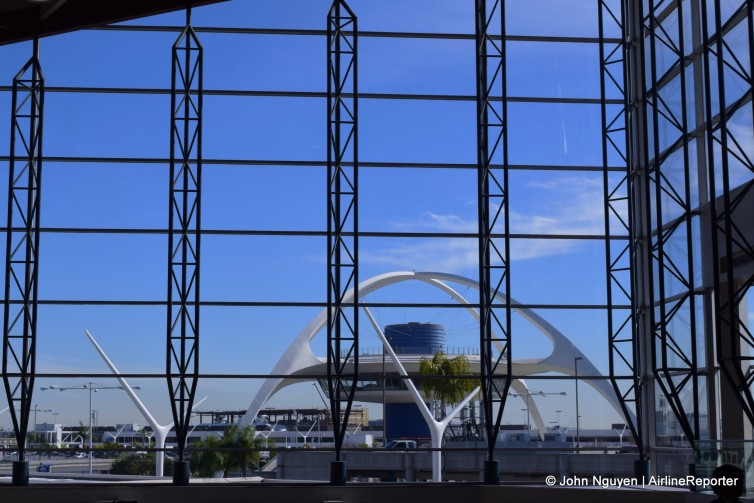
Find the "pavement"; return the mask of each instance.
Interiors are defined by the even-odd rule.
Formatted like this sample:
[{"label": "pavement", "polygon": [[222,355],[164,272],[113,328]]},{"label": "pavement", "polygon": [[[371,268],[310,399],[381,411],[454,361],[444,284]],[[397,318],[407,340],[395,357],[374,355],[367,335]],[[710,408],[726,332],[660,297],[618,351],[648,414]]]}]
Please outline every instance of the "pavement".
[{"label": "pavement", "polygon": [[[50,466],[49,473],[88,473],[89,468],[88,459],[53,457],[48,460],[45,455],[42,459],[29,459],[29,472],[31,477],[38,473],[37,468],[41,463]],[[110,470],[113,459],[101,458],[94,458],[92,464],[93,472],[98,473]],[[0,464],[0,476],[10,476],[12,472],[12,461],[2,461]]]}]

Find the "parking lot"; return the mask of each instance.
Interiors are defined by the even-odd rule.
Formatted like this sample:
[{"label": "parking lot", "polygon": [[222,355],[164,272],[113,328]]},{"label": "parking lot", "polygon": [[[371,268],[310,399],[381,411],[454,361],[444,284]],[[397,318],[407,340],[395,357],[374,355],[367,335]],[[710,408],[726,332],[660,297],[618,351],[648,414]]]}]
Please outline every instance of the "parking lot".
[{"label": "parking lot", "polygon": [[[86,453],[50,453],[49,458],[47,453],[27,453],[26,459],[29,463],[29,472],[32,477],[36,473],[88,473],[89,469],[89,465]],[[14,452],[4,452],[0,464],[0,476],[10,476],[12,472],[12,462],[17,461],[18,455]],[[93,473],[106,473],[110,470],[113,458],[94,458],[92,464]]]}]

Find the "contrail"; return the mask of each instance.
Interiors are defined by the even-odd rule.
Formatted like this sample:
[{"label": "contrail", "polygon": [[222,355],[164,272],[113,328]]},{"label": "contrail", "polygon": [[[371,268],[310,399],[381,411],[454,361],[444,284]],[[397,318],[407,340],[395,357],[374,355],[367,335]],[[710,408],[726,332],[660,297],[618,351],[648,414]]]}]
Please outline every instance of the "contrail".
[{"label": "contrail", "polygon": [[[559,106],[561,117],[561,127],[563,138],[564,155],[567,155],[567,138],[565,124],[562,111],[562,102]],[[562,99],[562,88],[560,84],[558,84],[558,97]]]}]

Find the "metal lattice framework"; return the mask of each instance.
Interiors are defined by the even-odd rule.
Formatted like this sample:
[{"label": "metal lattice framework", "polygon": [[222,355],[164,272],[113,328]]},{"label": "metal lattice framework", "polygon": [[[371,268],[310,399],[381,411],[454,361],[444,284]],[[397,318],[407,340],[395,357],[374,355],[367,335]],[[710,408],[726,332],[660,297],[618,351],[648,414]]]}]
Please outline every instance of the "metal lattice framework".
[{"label": "metal lattice framework", "polygon": [[[684,29],[683,2],[649,1],[648,12],[643,13],[644,30],[649,43],[649,81],[646,91],[646,102],[650,134],[647,145],[648,165],[649,222],[653,287],[651,305],[653,370],[656,380],[687,439],[693,445],[699,434],[698,377],[696,338],[697,297],[695,293],[693,241],[694,231],[693,224],[700,211],[692,202],[690,175],[692,171],[689,158],[690,135],[687,106],[686,50]],[[680,88],[680,106],[671,104],[677,84]],[[691,407],[684,405],[684,396],[691,394]]]},{"label": "metal lattice framework", "polygon": [[347,303],[343,299],[352,287],[355,291],[354,299],[358,299],[358,97],[357,60],[357,18],[345,2],[334,0],[328,15],[328,76],[327,93],[328,115],[328,156],[327,160],[328,192],[328,299],[327,345],[328,383],[335,441],[336,461],[340,461],[341,450],[357,384],[358,368],[358,301]]},{"label": "metal lattice framework", "polygon": [[[501,1],[495,0],[489,8],[485,0],[476,0],[477,89],[477,114],[479,241],[480,319],[480,374],[488,462],[493,460],[494,450],[512,377],[510,284],[509,265],[510,252],[508,198],[508,175],[507,108],[505,6]],[[505,302],[498,301],[498,294],[505,295]],[[495,159],[501,159],[501,163],[495,163]]]},{"label": "metal lattice framework", "polygon": [[186,26],[173,46],[172,54],[170,176],[168,254],[167,356],[166,369],[179,456],[182,462],[199,373],[200,257],[202,150],[203,49],[190,23],[190,10]]},{"label": "metal lattice framework", "polygon": [[[632,144],[631,134],[632,106],[626,76],[631,74],[631,61],[625,41],[629,39],[626,5],[622,0],[599,0],[599,33],[603,182],[604,197],[607,316],[609,344],[609,371],[612,384],[620,401],[624,417],[637,444],[642,445],[642,420],[640,395],[641,391],[640,374],[641,365],[636,337],[639,332],[637,306],[634,295],[636,280],[634,265],[638,263],[633,222],[635,198],[634,189],[634,154],[628,146]],[[622,33],[621,41],[610,41],[605,38],[605,31]],[[607,104],[608,95],[622,97],[623,104],[611,106]],[[623,170],[617,173],[610,170],[612,162],[618,162]],[[630,407],[634,407],[635,415],[631,413]],[[642,448],[639,456],[645,455]],[[619,307],[627,304],[631,308]]]},{"label": "metal lattice framework", "polygon": [[6,234],[5,283],[3,345],[3,379],[19,453],[19,461],[23,461],[34,385],[37,330],[39,242],[40,238],[40,203],[42,164],[42,144],[44,93],[44,81],[38,56],[38,42],[35,38],[32,57],[13,79],[12,97],[8,199],[8,216]]},{"label": "metal lattice framework", "polygon": [[[742,203],[749,197],[754,186],[754,158],[746,146],[741,132],[735,130],[735,118],[743,119],[744,124],[754,121],[754,101],[752,97],[752,87],[754,63],[754,1],[742,1],[727,19],[723,19],[720,2],[715,1],[711,10],[705,1],[702,8],[707,90],[706,103],[708,154],[708,177],[711,195],[712,257],[716,295],[714,305],[719,364],[724,375],[734,390],[750,423],[754,423],[754,399],[750,388],[754,380],[754,337],[741,317],[741,309],[746,310],[745,301],[747,291],[754,283],[754,275],[738,265],[754,260],[754,244],[747,228],[751,222],[750,210]],[[740,58],[733,48],[734,27],[745,23],[749,58]],[[734,182],[733,165],[738,166],[738,180]],[[714,26],[714,34],[709,34],[709,26]],[[708,12],[713,12],[713,19],[709,20]],[[719,156],[714,155],[717,148],[720,152]],[[729,95],[739,90],[741,94]]]},{"label": "metal lattice framework", "polygon": [[[595,43],[600,50],[601,165],[571,166],[508,164],[508,103],[567,103],[596,107],[598,99],[587,97],[520,96],[507,90],[505,1],[475,0],[476,33],[414,33],[367,31],[358,34],[356,16],[343,0],[335,0],[328,15],[328,88],[285,91],[252,87],[203,90],[202,78],[203,52],[196,32],[269,36],[271,28],[192,28],[188,21],[172,51],[172,89],[48,85],[47,92],[93,95],[171,95],[171,157],[137,157],[129,151],[100,156],[92,149],[44,159],[59,164],[170,164],[169,229],[80,226],[40,228],[43,103],[45,90],[35,40],[34,55],[12,82],[12,110],[8,195],[4,313],[3,380],[22,461],[29,427],[34,379],[38,305],[167,306],[166,373],[131,373],[124,377],[167,379],[181,460],[184,452],[199,374],[199,306],[327,308],[328,382],[339,461],[357,383],[359,368],[358,307],[465,308],[451,303],[372,302],[358,299],[358,237],[479,239],[479,297],[481,376],[488,459],[492,458],[512,377],[511,328],[510,240],[554,238],[605,241],[606,304],[513,303],[517,308],[594,309],[608,315],[610,379],[635,440],[642,445],[654,443],[652,400],[656,389],[664,394],[686,438],[693,444],[700,433],[699,376],[708,373],[715,379],[715,369],[699,370],[699,361],[716,353],[723,374],[737,395],[750,422],[754,423],[753,369],[754,339],[743,316],[747,292],[754,282],[749,265],[754,261],[754,238],[750,231],[754,162],[748,140],[754,118],[752,71],[754,64],[754,0],[646,0],[597,0],[600,37],[551,36],[511,36],[516,42]],[[168,235],[168,299],[37,298],[40,232],[52,235],[99,234]],[[204,234],[231,236],[311,236],[328,239],[328,298],[303,301],[286,300],[199,300],[200,236]],[[201,229],[201,165],[302,166],[328,169],[328,230]],[[212,96],[316,99],[328,101],[328,158],[320,158],[269,159],[254,157],[202,159],[202,98]],[[358,225],[358,167],[389,168],[477,170],[479,232],[408,232],[400,230],[361,232]],[[358,100],[452,101],[477,104],[477,163],[358,159]],[[395,92],[357,93],[357,37],[476,41],[476,95]],[[603,174],[605,235],[509,233],[508,172],[556,170]],[[701,295],[708,295],[715,324],[716,348],[699,343],[710,331],[703,323]],[[279,28],[274,33],[294,37],[325,37],[325,31]],[[261,379],[269,374],[205,373],[207,379]],[[97,29],[138,33],[144,26],[118,24]],[[711,228],[711,274],[707,277],[706,224]],[[176,33],[184,27],[150,26],[147,30]],[[54,374],[76,379],[80,372]],[[712,404],[717,391],[707,384]]]}]

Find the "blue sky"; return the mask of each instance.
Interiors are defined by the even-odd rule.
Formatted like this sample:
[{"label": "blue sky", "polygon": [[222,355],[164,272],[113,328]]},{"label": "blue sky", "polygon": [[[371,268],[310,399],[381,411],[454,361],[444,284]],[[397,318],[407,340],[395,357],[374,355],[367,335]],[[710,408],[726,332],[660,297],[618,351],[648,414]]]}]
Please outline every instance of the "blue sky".
[{"label": "blue sky", "polygon": [[[145,157],[157,160],[149,164],[69,163],[45,163],[41,224],[47,227],[97,227],[163,229],[167,226],[167,162],[169,143],[169,95],[48,93],[45,99],[45,156]],[[167,238],[160,235],[44,234],[41,245],[40,299],[165,300]],[[325,302],[326,242],[324,237],[204,236],[202,243],[202,300]],[[38,371],[47,373],[107,372],[82,332],[88,327],[123,372],[156,373],[164,371],[165,310],[161,307],[117,306],[41,306],[39,317]],[[322,167],[207,165],[204,172],[203,228],[208,229],[325,230],[326,174]],[[320,98],[205,97],[204,159],[325,160],[325,100]],[[361,229],[368,231],[407,232],[474,232],[476,228],[476,172],[470,169],[362,168],[360,197]],[[364,100],[360,102],[360,159],[366,162],[476,163],[475,102],[467,101]],[[93,30],[42,39],[41,56],[47,86],[170,88],[170,48],[177,34]],[[199,33],[205,49],[205,89],[325,91],[325,39],[317,36],[227,35]],[[469,40],[363,38],[360,42],[360,91],[379,93],[474,94],[474,43]],[[512,295],[521,302],[539,304],[605,304],[604,240],[519,239],[512,241]],[[202,369],[207,372],[262,373],[269,371],[287,345],[320,309],[209,307],[202,310]],[[519,233],[600,235],[603,231],[601,174],[564,168],[557,171],[517,170],[510,173],[511,232]],[[597,105],[511,103],[509,110],[510,162],[518,165],[601,166],[600,117]],[[510,42],[509,95],[598,99],[598,53],[596,44]],[[477,277],[476,239],[362,238],[360,278],[397,270],[436,270]],[[369,2],[351,1],[362,30],[473,33],[473,2],[425,0]],[[324,30],[328,1],[236,1],[194,10],[194,26],[285,27]],[[595,2],[556,0],[540,3],[509,1],[509,34],[597,36]],[[546,309],[539,313],[578,344],[602,372],[607,372],[606,313],[592,309]],[[449,345],[478,347],[478,331],[467,313],[452,309],[374,309],[380,324],[433,320],[448,327]],[[245,409],[259,383],[202,380],[198,395],[210,395],[203,407]],[[35,391],[35,403],[59,412],[58,420],[71,425],[86,417],[87,397]],[[141,421],[137,412],[119,392],[102,393],[94,401],[102,422]],[[449,302],[446,297],[425,287],[403,286],[380,291],[372,302]],[[517,319],[514,359],[548,355],[547,339]],[[540,404],[548,422],[556,409],[573,417],[572,381],[530,382],[531,390],[568,391],[568,398],[550,397]],[[132,381],[160,420],[168,421],[167,390],[163,379]],[[0,83],[6,86],[29,55],[30,43],[0,48]],[[273,398],[272,405],[321,403],[308,383]],[[183,13],[136,21],[130,24],[182,25]],[[584,419],[587,427],[619,421],[609,410]],[[37,386],[80,384],[84,379],[39,379]],[[377,347],[379,342],[365,322],[362,347]],[[0,117],[9,117],[10,93],[1,92]],[[505,420],[524,421],[513,401]],[[8,119],[0,121],[0,140],[9,138]],[[8,140],[1,140],[0,155],[8,155]],[[583,400],[597,399],[583,386]],[[2,415],[0,426],[10,425],[9,415]],[[314,346],[324,355],[322,338]]]}]

